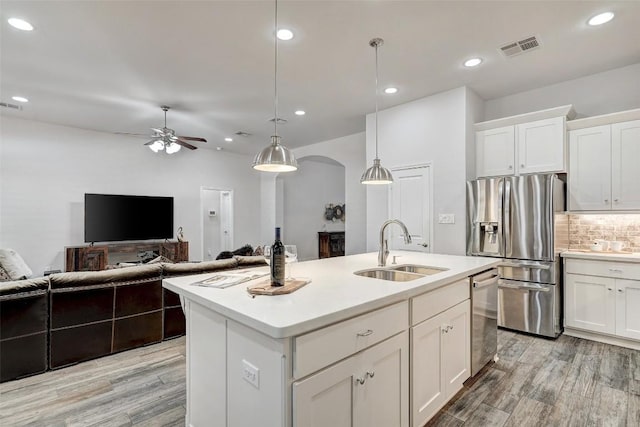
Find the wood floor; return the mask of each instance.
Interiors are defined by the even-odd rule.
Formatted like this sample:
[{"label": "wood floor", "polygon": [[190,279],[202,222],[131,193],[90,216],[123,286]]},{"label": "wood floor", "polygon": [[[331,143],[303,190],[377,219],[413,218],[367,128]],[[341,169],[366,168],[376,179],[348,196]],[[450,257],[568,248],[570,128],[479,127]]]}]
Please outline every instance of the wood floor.
[{"label": "wood floor", "polygon": [[[499,335],[499,362],[490,365],[427,425],[431,426],[640,426],[640,352],[565,336],[554,341],[500,330]],[[184,426],[185,406],[185,339],[181,338],[126,352],[20,380],[0,384],[0,426]]]}]

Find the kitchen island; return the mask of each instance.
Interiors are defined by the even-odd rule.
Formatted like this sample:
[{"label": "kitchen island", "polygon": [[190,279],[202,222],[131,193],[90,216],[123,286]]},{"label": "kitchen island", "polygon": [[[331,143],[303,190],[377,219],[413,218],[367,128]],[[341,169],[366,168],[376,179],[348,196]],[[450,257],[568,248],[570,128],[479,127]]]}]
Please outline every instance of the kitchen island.
[{"label": "kitchen island", "polygon": [[353,272],[377,267],[377,253],[372,253],[297,263],[293,265],[293,276],[311,278],[311,283],[289,295],[252,297],[245,291],[250,282],[223,289],[208,288],[191,284],[212,275],[188,276],[164,279],[163,286],[181,295],[187,320],[187,425],[197,427],[213,425],[218,426],[395,426],[422,425],[457,392],[470,374],[469,277],[497,265],[498,259],[428,254],[397,251],[399,265],[414,264],[441,268],[446,270],[409,281],[398,282],[359,276]]}]

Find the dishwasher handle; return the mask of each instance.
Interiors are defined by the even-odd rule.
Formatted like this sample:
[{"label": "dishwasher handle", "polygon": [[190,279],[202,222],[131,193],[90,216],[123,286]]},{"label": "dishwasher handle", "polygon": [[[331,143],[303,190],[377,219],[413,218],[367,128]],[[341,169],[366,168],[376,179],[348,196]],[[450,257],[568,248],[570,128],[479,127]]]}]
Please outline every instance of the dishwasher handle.
[{"label": "dishwasher handle", "polygon": [[497,274],[496,276],[492,276],[491,278],[479,281],[473,281],[473,288],[478,289],[497,284],[498,278]]}]

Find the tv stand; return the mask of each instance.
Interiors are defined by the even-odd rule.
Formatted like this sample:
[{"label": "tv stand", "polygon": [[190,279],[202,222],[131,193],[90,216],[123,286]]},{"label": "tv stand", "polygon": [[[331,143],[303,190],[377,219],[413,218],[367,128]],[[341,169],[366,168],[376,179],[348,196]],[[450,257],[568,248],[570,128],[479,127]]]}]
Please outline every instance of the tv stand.
[{"label": "tv stand", "polygon": [[96,245],[93,243],[83,246],[65,247],[65,271],[69,272],[74,271],[97,271],[106,269],[108,264],[117,263],[117,260],[124,260],[130,262],[134,262],[138,261],[138,254],[144,252],[153,252],[174,262],[181,262],[188,261],[189,257],[189,251],[188,242],[167,241],[161,242],[139,242],[117,243],[107,243]]}]

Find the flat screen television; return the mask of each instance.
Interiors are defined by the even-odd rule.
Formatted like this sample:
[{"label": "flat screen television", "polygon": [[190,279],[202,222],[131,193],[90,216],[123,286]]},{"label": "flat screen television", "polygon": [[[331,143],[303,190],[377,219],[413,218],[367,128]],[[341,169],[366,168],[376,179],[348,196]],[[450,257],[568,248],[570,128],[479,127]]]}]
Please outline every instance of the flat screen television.
[{"label": "flat screen television", "polygon": [[85,242],[99,242],[137,240],[168,239],[172,237],[174,229],[173,222],[174,215],[173,202],[173,197],[163,197],[124,195],[97,194],[85,193],[84,215],[85,219],[84,236]]}]

